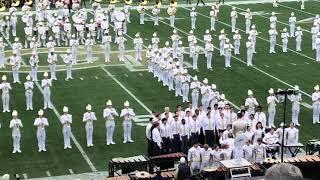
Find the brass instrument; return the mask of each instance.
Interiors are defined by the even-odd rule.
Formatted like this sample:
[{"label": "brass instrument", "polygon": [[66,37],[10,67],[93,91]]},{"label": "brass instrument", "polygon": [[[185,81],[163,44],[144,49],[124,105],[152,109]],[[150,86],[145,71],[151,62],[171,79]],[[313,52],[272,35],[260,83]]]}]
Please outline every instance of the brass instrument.
[{"label": "brass instrument", "polygon": [[144,5],[145,5],[149,2],[146,0],[141,0],[141,4]]},{"label": "brass instrument", "polygon": [[18,7],[20,4],[20,0],[12,0],[11,2],[11,6]]},{"label": "brass instrument", "polygon": [[2,0],[0,2],[0,10],[1,12],[6,10],[6,7],[5,2],[6,1]]},{"label": "brass instrument", "polygon": [[156,7],[159,8],[160,8],[162,4],[161,0],[156,0]]},{"label": "brass instrument", "polygon": [[27,0],[25,1],[27,5],[31,6],[33,2],[33,0]]},{"label": "brass instrument", "polygon": [[170,0],[170,6],[172,6],[176,7],[177,5],[177,4],[176,0]]},{"label": "brass instrument", "polygon": [[99,3],[103,0],[95,0],[95,2]]},{"label": "brass instrument", "polygon": [[132,4],[132,0],[125,0],[125,4],[129,5]]},{"label": "brass instrument", "polygon": [[176,11],[176,7],[177,3],[176,0],[170,0],[170,5],[167,10],[168,15],[170,16],[175,15]]},{"label": "brass instrument", "polygon": [[137,8],[137,10],[140,14],[145,12],[145,8],[143,4],[141,3]]},{"label": "brass instrument", "polygon": [[119,1],[115,0],[111,0],[110,3],[111,4],[115,4]]}]

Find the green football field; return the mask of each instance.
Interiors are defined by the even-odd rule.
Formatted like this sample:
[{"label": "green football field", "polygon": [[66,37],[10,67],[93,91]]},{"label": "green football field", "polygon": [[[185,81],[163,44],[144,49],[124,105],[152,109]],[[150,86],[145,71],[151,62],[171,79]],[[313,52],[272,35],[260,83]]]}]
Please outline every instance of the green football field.
[{"label": "green football field", "polygon": [[[108,64],[104,64],[103,52],[100,46],[96,45],[94,49],[94,64],[86,65],[86,52],[83,46],[79,48],[78,55],[79,63],[73,67],[73,81],[64,81],[66,75],[63,57],[67,47],[55,48],[59,55],[59,63],[57,76],[58,80],[53,82],[52,95],[54,110],[46,110],[45,115],[48,119],[50,125],[47,129],[47,152],[41,153],[37,151],[36,129],[33,125],[34,120],[37,116],[37,110],[43,107],[43,100],[40,87],[37,83],[34,92],[34,111],[26,111],[24,89],[23,84],[11,84],[13,88],[10,95],[10,110],[16,109],[23,124],[21,144],[22,154],[12,154],[12,140],[9,125],[11,118],[11,113],[1,113],[0,120],[2,126],[0,130],[0,174],[8,173],[30,178],[64,175],[107,170],[108,162],[113,157],[127,157],[137,155],[146,154],[145,127],[150,111],[162,111],[164,106],[170,106],[172,110],[181,102],[180,98],[174,97],[174,91],[170,92],[147,71],[145,59],[142,63],[134,61],[134,54],[132,38],[138,31],[144,39],[145,46],[150,43],[153,32],[158,32],[162,45],[170,38],[173,28],[169,27],[169,18],[165,9],[161,9],[160,27],[153,27],[151,10],[146,11],[146,20],[145,25],[139,25],[139,13],[135,10],[131,10],[131,24],[128,24],[126,62],[120,63],[117,58],[117,46],[113,45],[112,50],[112,61]],[[299,85],[303,96],[303,101],[300,114],[300,142],[304,143],[308,140],[320,137],[319,125],[312,125],[311,95],[314,85],[319,83],[319,72],[320,64],[315,61],[315,51],[311,51],[311,34],[312,18],[319,12],[320,1],[306,1],[305,5],[306,9],[302,11],[297,2],[285,2],[280,4],[278,8],[273,8],[271,3],[259,4],[235,4],[234,0],[232,5],[224,5],[220,7],[219,20],[216,24],[216,32],[212,33],[214,37],[213,45],[218,46],[217,37],[221,29],[225,29],[229,39],[232,39],[230,20],[230,13],[233,5],[238,8],[239,17],[237,21],[237,26],[242,35],[241,54],[231,59],[232,68],[225,70],[224,65],[224,58],[218,55],[218,48],[214,51],[213,71],[206,70],[206,60],[203,53],[199,56],[199,73],[188,69],[190,75],[197,75],[200,80],[207,77],[210,84],[215,83],[221,93],[225,94],[227,99],[237,107],[244,103],[248,89],[252,89],[259,103],[266,108],[266,100],[268,88],[284,89]],[[116,122],[115,139],[116,145],[107,146],[105,126],[102,114],[105,104],[109,98],[119,113],[125,100],[129,101],[137,116],[133,128],[133,137],[134,143],[123,144],[122,129],[122,121],[119,117]],[[288,27],[288,19],[292,10],[296,15],[298,23],[304,30],[302,52],[295,52],[295,40],[290,37],[288,53],[282,53],[280,36],[277,37],[276,54],[269,54],[269,38],[267,32],[269,28],[269,17],[272,11],[276,12],[278,18],[277,29],[279,33],[284,27]],[[258,37],[256,46],[257,52],[253,59],[254,67],[246,67],[246,52],[245,43],[248,36],[244,34],[245,26],[243,12],[249,7],[254,14],[253,21],[260,33]],[[72,150],[63,150],[63,141],[62,126],[58,118],[62,112],[63,106],[68,106],[73,118],[72,130],[73,134]],[[86,144],[84,123],[82,123],[82,116],[88,103],[92,105],[98,119],[94,126],[94,147],[87,148]],[[177,8],[176,21],[176,28],[181,36],[185,46],[187,46],[187,35],[191,26],[189,15],[191,7],[181,7]],[[195,8],[198,13],[195,33],[201,46],[204,46],[203,35],[210,25],[209,11],[212,7],[206,6]],[[41,68],[37,78],[42,79],[42,72],[47,70],[46,55],[46,49],[42,48],[39,52]],[[31,68],[24,64],[21,69],[20,80],[24,81],[26,74]],[[282,121],[282,107],[281,103],[277,107],[277,114],[276,125]],[[31,51],[25,48],[22,53],[22,57],[27,65]],[[2,69],[0,75],[6,74],[12,83],[12,75],[10,69]],[[18,35],[23,42],[23,29],[19,28]],[[186,65],[190,65],[191,61],[187,53],[185,57]],[[289,122],[291,117],[291,107],[289,104],[287,116]],[[11,55],[10,46],[6,50],[6,56]],[[9,41],[3,41],[10,45]]]}]

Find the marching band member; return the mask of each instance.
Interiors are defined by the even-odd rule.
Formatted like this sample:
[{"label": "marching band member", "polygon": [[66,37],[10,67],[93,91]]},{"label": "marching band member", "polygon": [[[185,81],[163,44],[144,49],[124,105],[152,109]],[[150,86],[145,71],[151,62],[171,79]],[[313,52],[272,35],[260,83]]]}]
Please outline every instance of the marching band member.
[{"label": "marching band member", "polygon": [[231,54],[233,46],[232,45],[229,41],[229,39],[226,39],[224,44],[224,48],[225,64],[225,68],[231,67],[231,56],[232,56]]},{"label": "marching band member", "polygon": [[182,41],[179,40],[177,50],[176,48],[176,53],[178,61],[180,64],[184,64],[184,47],[182,45]]},{"label": "marching band member", "polygon": [[52,27],[52,33],[54,34],[54,38],[55,42],[53,42],[59,46],[61,46],[60,31],[60,24],[56,21]]},{"label": "marching band member", "polygon": [[[162,150],[164,154],[169,154],[171,151],[171,144],[172,134],[170,128],[170,123],[169,123],[167,118],[162,118],[161,122],[163,122],[160,125],[160,133],[162,140]],[[169,116],[168,114],[167,116]]]},{"label": "marching band member", "polygon": [[106,137],[107,145],[114,144],[115,144],[113,140],[113,136],[115,127],[115,122],[114,120],[115,116],[119,116],[115,109],[112,106],[112,102],[113,101],[109,100],[106,102],[106,106],[107,106],[103,111],[103,116],[105,120],[106,132],[107,130]]},{"label": "marching band member", "polygon": [[291,16],[289,18],[290,34],[290,37],[294,37],[295,36],[296,22],[296,18],[294,12],[291,12]]},{"label": "marching band member", "polygon": [[220,51],[220,56],[224,56],[225,51],[224,50],[224,46],[226,38],[226,35],[224,34],[224,30],[223,28],[220,32],[220,34],[218,38],[219,38],[220,44],[219,43]]},{"label": "marching band member", "polygon": [[12,28],[12,36],[15,37],[16,37],[16,33],[17,21],[17,17],[15,12],[13,12],[10,17],[10,24]]},{"label": "marching band member", "polygon": [[26,108],[27,106],[26,110],[33,110],[33,105],[32,101],[33,95],[34,84],[31,80],[31,78],[29,74],[26,78],[27,81],[24,84],[25,91],[26,101]]},{"label": "marching band member", "polygon": [[290,146],[294,146],[298,144],[299,136],[299,131],[295,126],[295,124],[291,122],[289,127],[285,129],[285,145]]},{"label": "marching band member", "polygon": [[73,34],[71,35],[70,44],[71,52],[72,62],[73,64],[77,64],[77,48],[79,45],[79,41],[75,38],[75,34]]},{"label": "marching band member", "polygon": [[7,79],[6,75],[3,75],[2,78],[2,83],[0,84],[0,88],[2,91],[2,100],[3,108],[3,112],[10,112],[9,106],[10,96],[9,91],[12,89],[10,83],[7,82]]},{"label": "marching band member", "polygon": [[193,172],[198,172],[201,168],[201,155],[202,149],[198,146],[200,145],[196,143],[194,144],[193,144],[191,148],[188,151],[188,161],[190,164],[190,166]]},{"label": "marching band member", "polygon": [[246,30],[246,34],[249,34],[251,25],[252,18],[252,14],[249,8],[248,7],[244,15],[245,17],[245,22]]},{"label": "marching band member", "polygon": [[53,80],[57,80],[56,73],[56,64],[58,60],[57,59],[57,54],[54,53],[54,50],[52,50],[48,55],[48,56],[47,60],[50,71],[52,81]]},{"label": "marching band member", "polygon": [[30,48],[33,52],[37,52],[38,48],[39,46],[40,48],[40,43],[38,42],[37,41],[35,36],[33,36],[30,43]]},{"label": "marching band member", "polygon": [[138,7],[137,8],[138,11],[140,15],[139,14],[140,20],[140,24],[144,24],[144,19],[145,11],[145,7],[143,3],[140,3]]},{"label": "marching band member", "polygon": [[198,58],[200,50],[200,48],[197,44],[197,40],[195,40],[194,39],[193,44],[190,51],[192,55],[193,69],[194,70],[198,71]]},{"label": "marching band member", "polygon": [[47,32],[46,28],[43,23],[43,22],[40,21],[37,25],[38,25],[37,28],[37,36],[38,34],[37,38],[38,40],[36,41],[40,44],[39,45],[38,47],[43,46],[41,47],[45,47],[46,43],[46,32]]},{"label": "marching band member", "polygon": [[236,7],[232,7],[231,15],[229,16],[231,16],[231,20],[232,32],[235,32],[236,30],[236,21],[238,17],[237,10],[236,12]]},{"label": "marching band member", "polygon": [[[319,62],[320,62],[320,33],[317,34],[316,43],[316,61]],[[302,34],[302,31],[301,32]]]},{"label": "marching band member", "polygon": [[116,43],[118,44],[119,56],[119,60],[120,62],[124,62],[125,45],[125,41],[127,41],[126,37],[125,39],[122,32],[120,30],[118,33],[118,37],[116,37]]},{"label": "marching band member", "polygon": [[191,23],[191,29],[196,29],[195,23],[196,25],[196,20],[197,12],[195,12],[195,8],[193,6],[191,13],[190,11]]},{"label": "marching band member", "polygon": [[312,50],[315,50],[316,48],[316,41],[315,43],[317,36],[317,34],[319,31],[318,25],[319,24],[315,23],[314,23],[312,28],[311,26],[312,41]]},{"label": "marching band member", "polygon": [[320,123],[319,119],[320,109],[320,96],[319,85],[316,85],[314,88],[315,92],[312,95],[312,99],[313,105],[312,103],[313,109],[313,124]]},{"label": "marching band member", "polygon": [[252,90],[248,90],[248,97],[245,101],[245,105],[248,109],[247,110],[248,114],[255,114],[255,106],[258,106],[259,105],[256,99],[256,98],[253,97],[253,93]]},{"label": "marching band member", "polygon": [[178,34],[177,30],[175,28],[173,31],[173,35],[171,35],[172,45],[172,49],[173,53],[172,51],[173,58],[177,58],[177,49],[179,41],[181,38]]},{"label": "marching band member", "polygon": [[54,41],[53,43],[53,37],[51,36],[47,39],[49,40],[46,44],[46,46],[48,50],[48,56],[52,51],[53,53],[55,49],[54,49],[56,44],[55,43]]},{"label": "marching band member", "polygon": [[217,108],[216,104],[218,105],[219,98],[221,101],[220,96],[220,94],[218,90],[217,89],[216,84],[211,84],[211,90],[209,92],[209,97],[210,101],[209,105],[211,108],[215,108],[211,111],[217,110],[218,106]]},{"label": "marching band member", "polygon": [[212,150],[209,146],[208,144],[204,144],[200,151],[201,159],[201,170],[202,170],[210,166],[211,165],[210,162],[211,158]]},{"label": "marching band member", "polygon": [[105,63],[111,62],[110,61],[110,53],[111,49],[109,48],[111,48],[110,44],[112,41],[111,35],[109,35],[109,30],[106,30],[104,33],[103,37],[102,35],[102,44],[104,49],[105,59]]},{"label": "marching band member", "polygon": [[249,35],[251,38],[251,39],[253,46],[253,53],[255,54],[256,53],[255,49],[256,41],[256,37],[258,34],[257,30],[256,29],[255,25],[252,25],[251,28],[250,32],[249,30]]},{"label": "marching band member", "polygon": [[152,45],[152,49],[158,49],[158,44],[160,41],[161,40],[157,37],[157,33],[155,32],[154,31],[153,36],[151,40]]},{"label": "marching band member", "polygon": [[273,0],[273,7],[278,7],[278,0]]},{"label": "marching band member", "polygon": [[86,26],[88,29],[90,33],[91,39],[92,37],[93,44],[96,44],[95,40],[96,38],[96,30],[97,26],[93,19],[91,19],[89,24],[86,25]]},{"label": "marching band member", "polygon": [[6,27],[6,22],[3,18],[2,16],[0,19],[0,33],[3,34],[4,34],[4,39],[6,36],[4,31],[5,25]]},{"label": "marching band member", "polygon": [[189,46],[190,58],[191,56],[191,51],[190,53],[191,49],[191,48],[193,45],[194,40],[196,40],[196,38],[194,34],[193,35],[193,30],[191,30],[189,31],[188,40]]},{"label": "marching band member", "polygon": [[253,56],[253,55],[254,49],[253,51],[254,45],[252,41],[252,37],[250,36],[248,36],[248,41],[246,42],[247,52],[247,66],[253,66],[252,62]]},{"label": "marching band member", "polygon": [[11,56],[9,62],[12,67],[13,79],[13,83],[19,83],[19,84],[21,83],[19,79],[19,70],[21,66],[21,57],[17,55],[17,52],[15,51],[13,51],[13,56]]},{"label": "marching band member", "polygon": [[170,25],[171,27],[175,27],[175,18],[176,8],[174,3],[170,3],[170,4],[167,11],[170,17]]},{"label": "marching band member", "polygon": [[[84,22],[82,22],[80,23],[75,25],[75,26],[77,33],[77,37],[80,41],[81,44],[86,44],[86,42],[87,42],[85,38],[85,34],[84,29],[85,31],[85,26]],[[90,34],[86,35],[89,36],[89,35]]]},{"label": "marching band member", "polygon": [[6,34],[5,32],[6,36],[6,37],[4,38],[9,39],[10,35],[10,30],[11,24],[9,16],[6,16],[5,19],[6,23],[5,21],[6,26],[6,30],[5,28]]},{"label": "marching band member", "polygon": [[72,119],[72,115],[67,112],[69,111],[68,107],[64,106],[63,109],[63,115],[60,116],[60,120],[63,126],[64,145],[64,149],[70,148],[68,149],[71,149],[72,148],[70,143],[71,133],[72,135],[71,129]]},{"label": "marching band member", "polygon": [[206,58],[207,56],[207,69],[212,70],[212,60],[213,56],[214,46],[211,41],[211,39],[210,39],[206,42],[205,46],[205,50],[207,53]]},{"label": "marching band member", "polygon": [[294,94],[293,94],[288,97],[289,99],[292,103],[292,121],[295,125],[300,126],[298,119],[299,120],[298,116],[299,117],[300,108],[300,104],[302,101],[301,93],[299,91],[299,86],[295,85],[294,88],[294,92],[295,90]]},{"label": "marching band member", "polygon": [[183,102],[189,102],[188,98],[189,94],[189,88],[190,90],[189,85],[190,78],[189,75],[187,73],[187,69],[184,69],[182,73],[182,86]]},{"label": "marching band member", "polygon": [[200,91],[201,86],[199,81],[198,80],[197,76],[196,75],[193,79],[193,82],[191,82],[190,88],[192,91],[191,95],[192,97],[192,105],[194,106],[191,106],[195,109],[199,108],[198,107],[199,89]]},{"label": "marching band member", "polygon": [[64,56],[64,61],[66,65],[67,76],[65,80],[68,81],[69,79],[73,79],[72,74],[72,55],[70,54],[71,52],[69,48],[66,52],[67,53],[65,57]]},{"label": "marching band member", "polygon": [[274,121],[275,116],[276,112],[276,106],[279,101],[278,100],[274,94],[274,92],[273,88],[270,88],[268,92],[269,94],[268,98],[267,96],[268,112],[268,127],[270,128],[272,128],[270,127],[275,128]]},{"label": "marching band member", "polygon": [[85,45],[87,52],[87,63],[89,64],[93,63],[93,56],[92,58],[93,54],[93,50],[92,47],[93,49],[93,44],[94,44],[92,39],[90,35],[91,34],[87,34],[87,39],[85,41]]},{"label": "marching band member", "polygon": [[43,78],[41,82],[41,86],[43,89],[44,105],[44,109],[50,108],[50,109],[54,108],[52,107],[51,98],[51,92],[50,88],[52,85],[52,79],[48,79],[48,73],[46,72],[44,72],[43,77],[44,75],[44,80]]},{"label": "marching band member", "polygon": [[132,120],[135,115],[135,114],[132,108],[129,108],[129,103],[130,102],[126,101],[124,103],[124,109],[121,110],[120,117],[124,117],[123,125],[124,133],[124,139],[123,143],[125,143],[130,142],[130,143],[134,142],[131,138],[132,124]]},{"label": "marching band member", "polygon": [[302,51],[301,48],[302,38],[303,34],[301,29],[299,25],[297,28],[297,31],[295,32],[296,42],[296,51]]},{"label": "marching band member", "polygon": [[154,16],[153,20],[154,18],[154,26],[159,26],[159,21],[160,7],[159,9],[158,5],[154,5],[156,6],[152,9],[152,15]]},{"label": "marching band member", "polygon": [[7,44],[3,42],[3,37],[0,37],[0,68],[5,68],[5,50],[4,52],[6,45],[7,47]]},{"label": "marching band member", "polygon": [[[181,78],[182,74],[180,70],[178,68],[177,66],[177,68],[175,73],[174,71],[175,75],[174,73],[175,88],[175,94],[176,98],[178,96],[182,96],[182,83]],[[179,65],[177,65],[178,63],[179,64],[178,62],[175,64],[178,66],[179,66]]]},{"label": "marching band member", "polygon": [[131,23],[130,18],[131,5],[129,4],[125,4],[123,8],[124,12],[126,16],[126,22]]},{"label": "marching band member", "polygon": [[235,34],[233,35],[234,45],[234,53],[235,55],[240,54],[240,46],[241,36],[239,32],[239,30],[235,30]]},{"label": "marching band member", "polygon": [[96,112],[92,112],[92,107],[89,103],[86,107],[86,111],[88,111],[83,114],[83,122],[87,123],[86,124],[85,126],[86,132],[87,148],[88,147],[94,146],[92,141],[93,135],[93,121],[96,121],[97,119],[95,113]]},{"label": "marching band member", "polygon": [[19,38],[17,37],[13,40],[15,41],[12,45],[12,51],[17,53],[15,54],[20,57],[21,57],[21,50],[23,46],[22,45],[19,41]]},{"label": "marching band member", "polygon": [[288,44],[289,33],[287,32],[287,28],[284,28],[281,34],[282,42],[282,48],[283,52],[287,52],[287,48]]},{"label": "marching band member", "polygon": [[276,15],[275,12],[270,13],[272,14],[270,18],[269,17],[270,22],[270,26],[272,29],[272,26],[275,30],[276,29],[277,17],[274,15]]},{"label": "marching band member", "polygon": [[[209,30],[207,28],[205,35],[203,36],[203,40],[206,42],[210,40],[212,41],[212,37]],[[207,57],[207,52],[205,48],[204,52],[205,50],[205,57]]]},{"label": "marching band member", "polygon": [[46,148],[46,129],[45,131],[46,126],[50,126],[49,125],[47,118],[43,117],[44,113],[42,109],[41,108],[38,112],[38,115],[39,117],[35,119],[34,124],[34,126],[37,126],[37,132],[38,148],[39,148],[38,152],[47,151]]},{"label": "marching band member", "polygon": [[301,2],[301,6],[300,9],[303,10],[305,9],[304,2],[304,0],[299,1]]},{"label": "marching band member", "polygon": [[38,52],[33,51],[31,57],[30,55],[29,64],[31,67],[31,75],[32,81],[38,81],[37,74],[39,59],[37,53]]},{"label": "marching band member", "polygon": [[136,52],[135,57],[137,61],[142,61],[142,55],[141,57],[142,52],[143,42],[142,38],[140,37],[140,33],[137,33],[135,36],[134,40],[133,41],[135,48]]},{"label": "marching band member", "polygon": [[9,126],[12,130],[13,145],[13,149],[12,153],[17,153],[15,152],[21,153],[20,147],[20,143],[21,135],[20,128],[24,127],[23,126],[21,120],[16,116],[18,116],[18,112],[15,110],[13,110],[12,114],[12,118],[14,118],[10,121],[10,125]]},{"label": "marching band member", "polygon": [[33,27],[28,24],[30,23],[27,23],[25,29],[24,27],[25,37],[26,35],[25,40],[25,48],[28,48],[28,42],[31,43],[33,30],[32,28]]},{"label": "marching band member", "polygon": [[215,25],[217,14],[216,16],[215,10],[215,8],[214,4],[211,8],[210,15],[210,31],[215,31]]},{"label": "marching band member", "polygon": [[202,98],[201,100],[202,106],[204,109],[208,109],[206,108],[209,107],[209,100],[210,86],[208,86],[208,80],[206,77],[203,81],[204,85],[201,86],[201,90]]},{"label": "marching band member", "polygon": [[266,148],[264,144],[263,145],[262,140],[263,139],[259,138],[258,137],[257,144],[254,145],[253,150],[253,160],[254,162],[262,164],[264,160],[266,157]]},{"label": "marching band member", "polygon": [[64,23],[63,24],[62,39],[64,42],[65,40],[65,46],[69,46],[71,43],[70,44],[71,34],[71,22],[70,24],[69,19],[66,19]]},{"label": "marching band member", "polygon": [[268,31],[270,39],[269,42],[270,40],[270,46],[269,53],[276,53],[275,50],[276,41],[276,37],[278,34],[278,33],[274,25],[272,25],[270,30]]}]

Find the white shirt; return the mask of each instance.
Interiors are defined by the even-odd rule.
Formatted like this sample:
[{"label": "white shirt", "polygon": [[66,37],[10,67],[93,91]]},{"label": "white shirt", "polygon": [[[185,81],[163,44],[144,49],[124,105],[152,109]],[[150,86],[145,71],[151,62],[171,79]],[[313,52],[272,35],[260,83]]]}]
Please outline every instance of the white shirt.
[{"label": "white shirt", "polygon": [[263,139],[263,142],[267,144],[268,145],[270,145],[275,144],[279,142],[279,138],[277,134],[275,133],[272,134],[269,132],[270,133],[266,133]]},{"label": "white shirt", "polygon": [[151,131],[152,123],[148,123],[146,127],[146,132],[145,132],[147,139],[151,140]]},{"label": "white shirt", "polygon": [[290,146],[291,145],[296,145],[298,144],[299,134],[299,130],[295,128],[289,128],[291,127],[285,129],[285,144]]},{"label": "white shirt", "polygon": [[20,128],[23,127],[22,123],[20,119],[15,118],[10,121],[10,126],[9,126],[12,130],[12,136],[19,136],[20,134]]},{"label": "white shirt", "polygon": [[0,89],[2,90],[2,94],[6,94],[10,92],[8,91],[12,89],[10,83],[6,82],[4,82],[0,84]]},{"label": "white shirt", "polygon": [[60,120],[63,125],[64,128],[70,128],[72,123],[72,115],[70,114],[63,114],[62,116],[61,114]]},{"label": "white shirt", "polygon": [[200,162],[201,160],[201,148],[199,147],[195,148],[193,145],[188,151],[188,162]]},{"label": "white shirt", "polygon": [[161,137],[168,138],[172,138],[171,128],[170,127],[168,123],[165,124],[161,123],[160,128],[160,133]]},{"label": "white shirt", "polygon": [[113,108],[105,108],[103,112],[103,117],[107,120],[112,120],[113,121],[115,116],[119,116],[115,109]]},{"label": "white shirt", "polygon": [[267,99],[268,108],[270,108],[274,109],[275,108],[277,103],[278,103],[278,99],[274,96],[268,96]]},{"label": "white shirt", "polygon": [[45,130],[45,126],[49,126],[49,124],[47,118],[43,117],[39,117],[37,118],[36,118],[34,122],[34,126],[37,126],[38,128],[38,130]]},{"label": "white shirt", "polygon": [[127,121],[131,121],[135,115],[135,112],[134,114],[133,109],[129,108],[125,108],[121,110],[120,117],[124,117],[124,120]]},{"label": "white shirt", "polygon": [[89,113],[89,111],[83,114],[83,122],[86,122],[86,126],[91,126],[93,125],[93,121],[96,121],[97,119],[95,113],[90,111]]},{"label": "white shirt", "polygon": [[153,142],[154,142],[160,147],[161,147],[162,137],[161,139],[160,133],[158,128],[154,128],[152,131],[152,138]]}]

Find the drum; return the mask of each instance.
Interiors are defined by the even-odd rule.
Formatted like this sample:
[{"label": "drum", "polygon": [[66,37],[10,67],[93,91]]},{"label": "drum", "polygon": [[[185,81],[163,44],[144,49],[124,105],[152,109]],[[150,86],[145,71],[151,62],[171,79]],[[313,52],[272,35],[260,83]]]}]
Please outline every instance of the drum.
[{"label": "drum", "polygon": [[116,11],[114,15],[116,21],[121,22],[125,20],[125,13],[121,11]]}]

